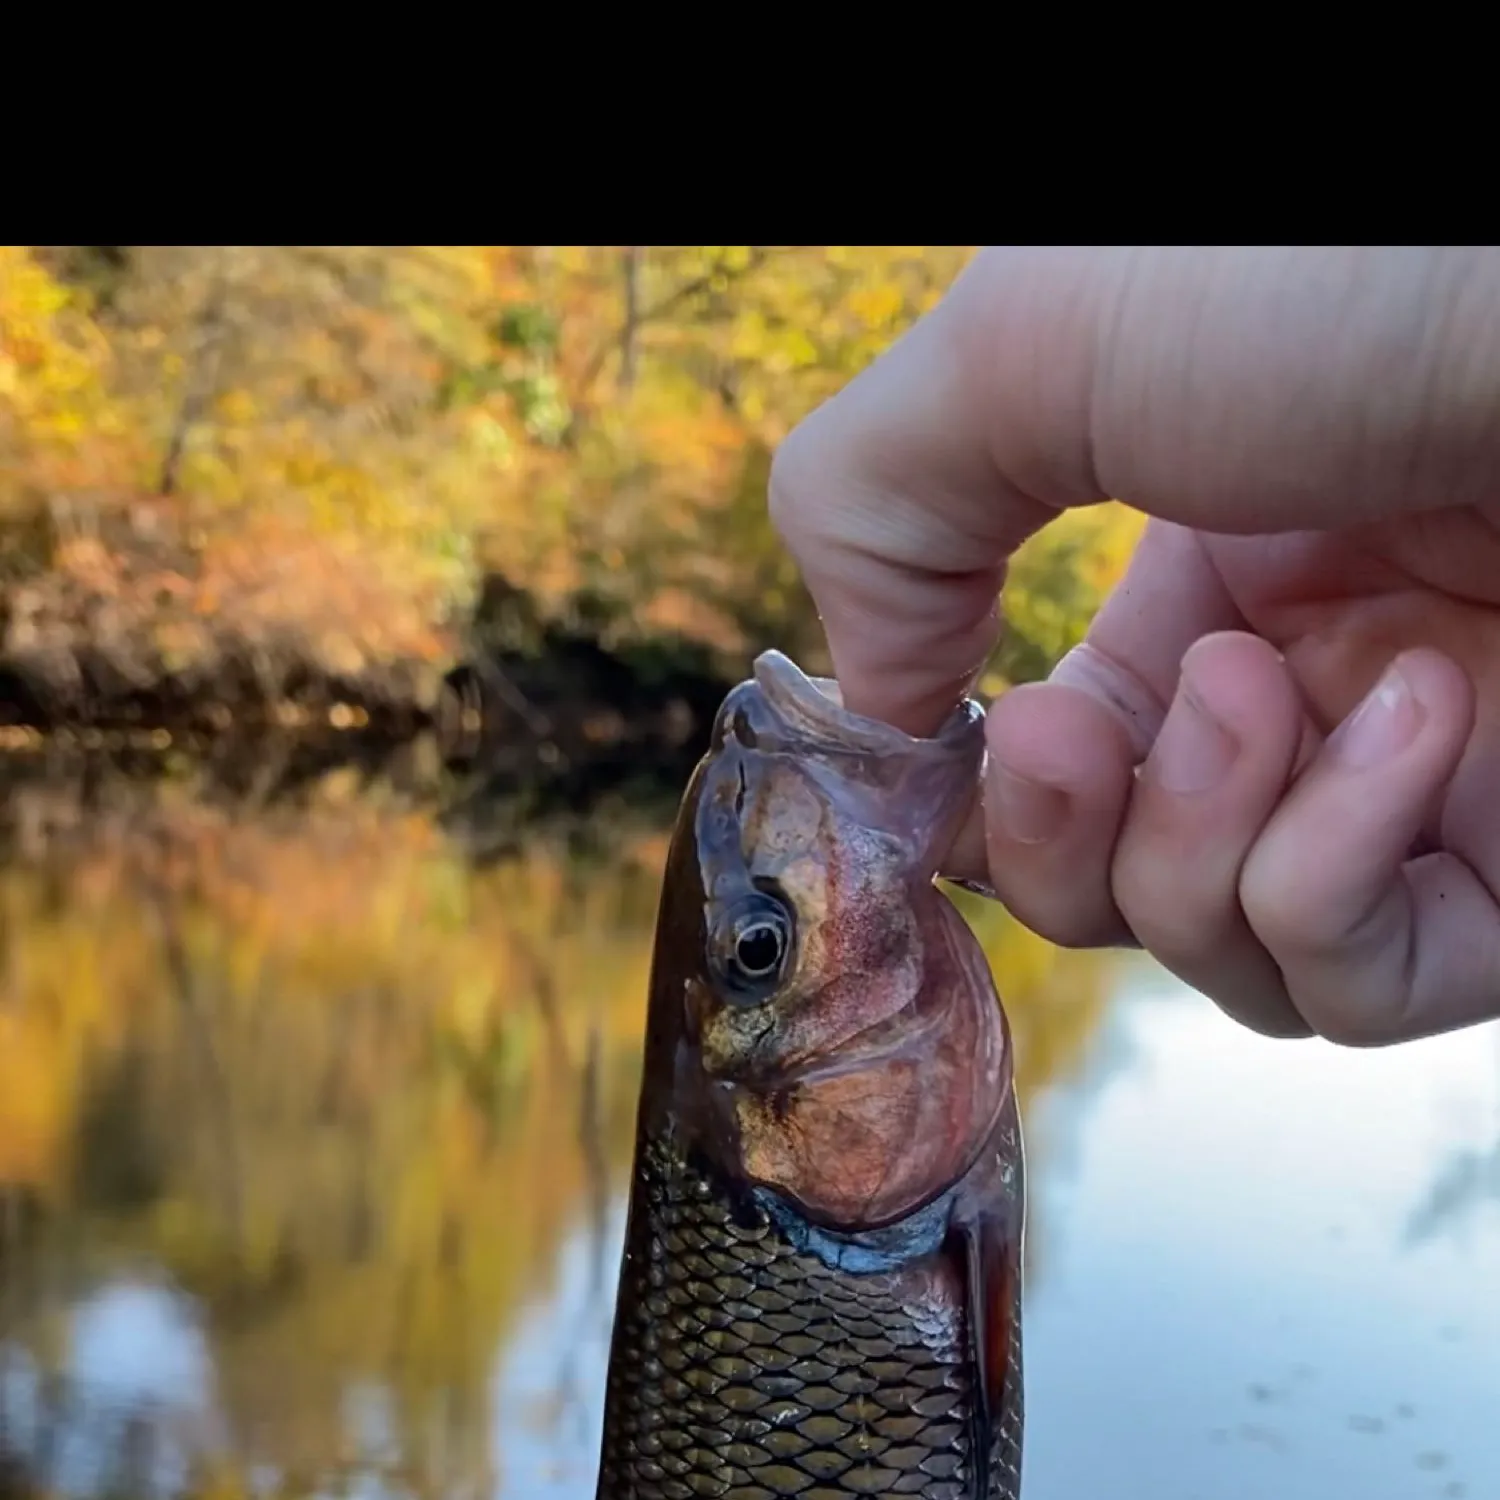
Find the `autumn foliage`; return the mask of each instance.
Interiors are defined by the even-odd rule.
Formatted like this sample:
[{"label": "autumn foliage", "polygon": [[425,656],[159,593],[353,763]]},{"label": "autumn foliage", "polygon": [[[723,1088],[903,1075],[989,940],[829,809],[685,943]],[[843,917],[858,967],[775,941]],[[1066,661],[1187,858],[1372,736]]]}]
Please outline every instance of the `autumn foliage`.
[{"label": "autumn foliage", "polygon": [[[815,661],[821,644],[813,611],[764,513],[768,456],[791,425],[866,364],[942,294],[970,247],[0,246],[0,666],[42,717],[65,721],[127,702],[274,701],[316,685],[336,697],[391,698],[429,707],[446,670],[478,649],[475,610],[484,578],[500,577],[529,601],[528,619],[587,630],[611,651],[633,640],[686,640],[711,649],[727,675],[768,642]],[[1134,541],[1134,517],[1110,506],[1064,518],[1018,560],[1008,601],[1014,632],[997,668],[1009,677],[1032,675],[1072,641]]]}]

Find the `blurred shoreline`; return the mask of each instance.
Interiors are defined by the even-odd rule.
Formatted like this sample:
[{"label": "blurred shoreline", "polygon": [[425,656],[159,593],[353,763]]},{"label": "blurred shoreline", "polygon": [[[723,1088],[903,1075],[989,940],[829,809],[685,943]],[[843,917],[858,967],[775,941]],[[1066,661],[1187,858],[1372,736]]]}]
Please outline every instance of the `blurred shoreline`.
[{"label": "blurred shoreline", "polygon": [[[758,650],[773,643],[814,672],[828,668],[816,610],[766,511],[771,456],[787,433],[935,304],[972,251],[960,246],[171,246],[0,246],[0,742],[30,744],[38,733],[157,742],[256,736],[401,742],[431,734],[451,757],[577,762],[630,752],[642,765],[686,754]],[[1114,504],[1065,514],[1012,560],[1004,600],[1007,634],[988,667],[986,692],[1039,676],[1074,642],[1127,561],[1141,518]]]},{"label": "blurred shoreline", "polygon": [[[335,758],[366,760],[418,739],[434,741],[444,762],[493,764],[536,772],[596,762],[604,769],[622,754],[669,769],[700,754],[719,703],[739,675],[725,657],[686,637],[648,636],[611,646],[596,626],[536,619],[527,596],[493,574],[482,581],[471,617],[434,634],[436,651],[375,654],[348,635],[320,635],[310,622],[265,629],[251,602],[228,598],[206,612],[192,596],[201,588],[201,568],[189,550],[146,545],[116,529],[109,541],[90,537],[87,569],[77,567],[78,543],[56,543],[48,570],[0,598],[0,750],[34,749],[44,742],[93,751],[206,750],[219,742],[292,742],[320,747]],[[529,612],[524,645],[514,644],[517,601]],[[179,636],[191,636],[190,650],[171,650]]]}]

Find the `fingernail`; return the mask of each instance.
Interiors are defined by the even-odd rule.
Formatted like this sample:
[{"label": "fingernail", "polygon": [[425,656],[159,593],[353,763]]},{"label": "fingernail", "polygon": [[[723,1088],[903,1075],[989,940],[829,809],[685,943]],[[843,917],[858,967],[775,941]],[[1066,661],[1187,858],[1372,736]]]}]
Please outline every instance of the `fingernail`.
[{"label": "fingernail", "polygon": [[1230,769],[1238,751],[1237,742],[1189,689],[1180,686],[1146,763],[1147,778],[1171,794],[1192,794],[1207,791],[1223,779]]},{"label": "fingernail", "polygon": [[997,764],[992,784],[996,816],[1003,833],[1014,842],[1029,844],[1040,843],[1053,836],[1062,826],[1068,810],[1068,797],[1062,790],[1021,776]]},{"label": "fingernail", "polygon": [[1352,714],[1335,729],[1328,742],[1329,748],[1346,764],[1355,768],[1369,768],[1397,754],[1414,739],[1423,719],[1422,709],[1398,665],[1393,664]]}]

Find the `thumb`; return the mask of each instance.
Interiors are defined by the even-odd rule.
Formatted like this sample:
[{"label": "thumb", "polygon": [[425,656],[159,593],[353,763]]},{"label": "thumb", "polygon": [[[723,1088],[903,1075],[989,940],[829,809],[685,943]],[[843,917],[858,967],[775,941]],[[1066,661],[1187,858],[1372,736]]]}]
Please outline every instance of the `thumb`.
[{"label": "thumb", "polygon": [[823,617],[836,672],[850,708],[929,734],[982,667],[999,633],[996,600],[1010,554],[1062,508],[1116,498],[1157,517],[1209,531],[1251,533],[1341,525],[1381,515],[1471,503],[1500,485],[1500,446],[1491,417],[1500,397],[1500,258],[1481,248],[994,247],[979,254],[928,317],[787,437],[772,466],[769,507]]}]

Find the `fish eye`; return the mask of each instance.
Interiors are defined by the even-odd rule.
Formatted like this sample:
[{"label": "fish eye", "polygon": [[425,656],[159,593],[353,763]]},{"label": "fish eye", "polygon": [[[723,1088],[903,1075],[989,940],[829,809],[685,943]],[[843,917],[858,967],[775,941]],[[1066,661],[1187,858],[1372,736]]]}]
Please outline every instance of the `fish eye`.
[{"label": "fish eye", "polygon": [[710,940],[710,961],[732,999],[759,1004],[780,981],[786,968],[792,945],[792,915],[784,903],[765,891],[757,891],[737,903],[720,922]]},{"label": "fish eye", "polygon": [[766,919],[757,919],[741,927],[735,938],[735,959],[740,968],[747,976],[758,979],[769,974],[779,967],[785,946],[785,933],[779,924]]}]

